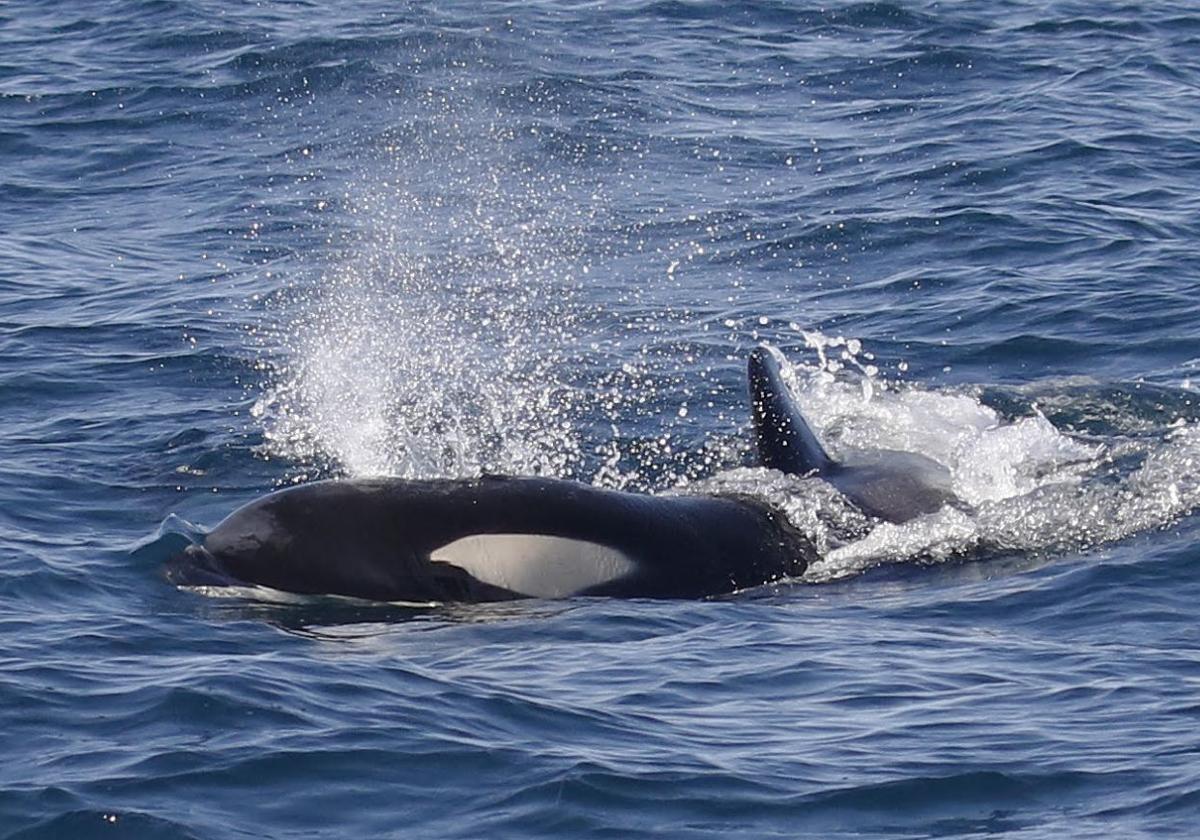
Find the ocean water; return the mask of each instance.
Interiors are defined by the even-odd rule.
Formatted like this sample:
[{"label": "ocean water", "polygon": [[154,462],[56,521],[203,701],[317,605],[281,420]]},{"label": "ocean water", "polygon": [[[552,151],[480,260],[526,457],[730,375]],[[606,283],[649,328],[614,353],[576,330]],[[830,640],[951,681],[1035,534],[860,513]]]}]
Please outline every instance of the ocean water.
[{"label": "ocean water", "polygon": [[[1191,2],[617,2],[13,2],[0,18],[0,837],[1161,837],[1200,832],[1200,192],[1200,11]],[[822,556],[801,579],[707,601],[573,599],[419,609],[243,592],[226,598],[172,588],[160,574],[164,560],[240,504],[283,485],[330,476],[468,476],[484,471],[558,476],[646,492],[746,492],[771,500],[814,537]],[[972,512],[946,511],[898,527],[866,521],[817,479],[791,479],[754,467],[743,369],[747,351],[763,340],[787,354],[798,397],[834,453],[881,446],[924,453],[946,464]]]}]

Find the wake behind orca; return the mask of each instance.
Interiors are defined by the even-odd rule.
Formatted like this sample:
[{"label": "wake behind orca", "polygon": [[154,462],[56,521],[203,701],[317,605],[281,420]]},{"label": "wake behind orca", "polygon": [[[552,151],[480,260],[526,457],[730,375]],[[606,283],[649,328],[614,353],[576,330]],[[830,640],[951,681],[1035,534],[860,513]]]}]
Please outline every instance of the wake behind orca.
[{"label": "wake behind orca", "polygon": [[[167,579],[180,586],[260,585],[287,592],[346,596],[388,602],[476,602],[579,596],[697,598],[723,594],[802,574],[817,555],[811,541],[789,523],[785,514],[754,498],[730,495],[649,495],[602,489],[565,479],[485,476],[473,479],[389,479],[320,481],[272,493],[236,510],[203,539],[166,563]],[[904,453],[876,452],[842,463],[830,457],[810,428],[783,378],[780,353],[764,345],[751,353],[748,372],[756,441],[762,465],[792,474],[821,476],[870,516],[898,523],[955,503],[946,470],[932,460]]]}]

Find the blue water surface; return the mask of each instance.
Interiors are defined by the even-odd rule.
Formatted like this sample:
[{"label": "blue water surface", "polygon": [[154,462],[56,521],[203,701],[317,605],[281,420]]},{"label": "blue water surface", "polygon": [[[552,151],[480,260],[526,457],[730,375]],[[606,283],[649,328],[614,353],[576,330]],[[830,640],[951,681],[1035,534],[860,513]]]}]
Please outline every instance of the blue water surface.
[{"label": "blue water surface", "polygon": [[[1200,825],[1200,520],[1200,10],[1188,2],[720,2],[705,0],[441,3],[14,0],[0,10],[0,837],[40,837],[1191,837]],[[832,444],[906,435],[926,449],[942,439],[981,500],[979,517],[873,534],[813,577],[704,602],[581,599],[427,609],[176,590],[161,577],[162,562],[240,504],[287,483],[333,476],[543,473],[643,491],[701,481],[751,465],[742,359],[758,340],[774,341],[808,372],[810,407]]]}]

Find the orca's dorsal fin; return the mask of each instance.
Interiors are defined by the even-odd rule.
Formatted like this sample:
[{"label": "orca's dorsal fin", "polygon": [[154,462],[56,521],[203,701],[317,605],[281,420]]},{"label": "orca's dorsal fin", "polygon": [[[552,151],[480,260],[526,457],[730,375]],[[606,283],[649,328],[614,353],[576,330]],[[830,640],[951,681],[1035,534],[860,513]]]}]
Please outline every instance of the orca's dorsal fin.
[{"label": "orca's dorsal fin", "polygon": [[748,364],[749,389],[753,412],[753,422],[759,456],[763,466],[792,474],[826,473],[838,466],[825,450],[805,419],[783,378],[782,365],[785,360],[778,350],[763,343],[751,352]]}]

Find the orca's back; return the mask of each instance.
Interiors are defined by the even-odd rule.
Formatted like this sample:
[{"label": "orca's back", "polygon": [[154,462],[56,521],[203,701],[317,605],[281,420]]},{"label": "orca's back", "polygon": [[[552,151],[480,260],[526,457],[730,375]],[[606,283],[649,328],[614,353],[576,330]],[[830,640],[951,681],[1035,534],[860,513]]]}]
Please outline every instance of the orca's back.
[{"label": "orca's back", "polygon": [[782,375],[782,358],[778,351],[767,345],[760,345],[749,355],[748,374],[755,435],[761,463],[765,466],[791,474],[827,473],[835,466],[799,410]]},{"label": "orca's back", "polygon": [[749,383],[757,445],[762,465],[800,476],[816,473],[869,516],[895,523],[905,522],[918,516],[936,511],[948,504],[964,509],[970,508],[955,496],[949,471],[933,459],[914,453],[875,450],[841,462],[834,461],[825,450],[805,419],[783,378],[781,353],[768,345],[761,345],[751,353],[749,361]]}]

